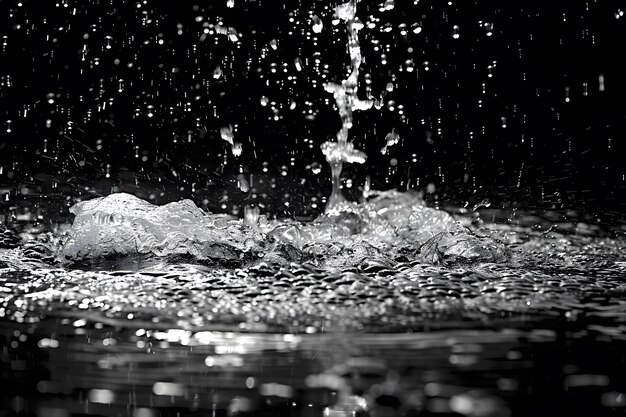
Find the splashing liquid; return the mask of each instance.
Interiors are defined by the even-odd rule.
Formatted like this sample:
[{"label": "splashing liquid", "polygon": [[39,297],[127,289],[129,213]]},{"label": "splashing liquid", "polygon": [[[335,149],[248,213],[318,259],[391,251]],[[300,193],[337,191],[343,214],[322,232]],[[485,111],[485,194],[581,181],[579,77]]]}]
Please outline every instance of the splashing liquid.
[{"label": "splashing liquid", "polygon": [[324,85],[326,91],[334,95],[342,122],[342,127],[337,134],[337,142],[327,141],[320,147],[331,167],[332,177],[332,192],[326,208],[327,213],[337,212],[348,204],[340,189],[340,179],[343,163],[364,163],[367,157],[365,153],[354,148],[354,144],[348,141],[348,133],[353,124],[353,110],[369,110],[374,104],[373,100],[361,100],[357,97],[359,70],[362,58],[358,35],[358,31],[363,28],[363,24],[356,16],[356,6],[359,0],[353,0],[335,7],[335,13],[336,17],[346,22],[348,33],[348,48],[351,60],[351,68],[350,75],[339,84],[329,82]]}]

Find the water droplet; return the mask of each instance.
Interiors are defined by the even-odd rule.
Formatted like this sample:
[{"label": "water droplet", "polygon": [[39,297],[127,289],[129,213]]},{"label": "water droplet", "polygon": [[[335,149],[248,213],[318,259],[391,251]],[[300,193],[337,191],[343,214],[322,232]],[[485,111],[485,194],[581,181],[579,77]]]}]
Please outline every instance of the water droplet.
[{"label": "water droplet", "polygon": [[245,178],[244,174],[239,174],[237,177],[237,185],[239,189],[243,192],[247,192],[250,190],[250,186],[246,178]]},{"label": "water droplet", "polygon": [[323,29],[323,23],[320,18],[316,15],[312,17],[312,30],[316,33],[320,33]]},{"label": "water droplet", "polygon": [[394,0],[386,0],[383,7],[385,11],[389,11],[393,9],[394,9],[395,5]]},{"label": "water droplet", "polygon": [[458,25],[454,25],[453,28],[453,33],[452,37],[455,39],[458,39],[460,37],[459,32],[459,27]]},{"label": "water droplet", "polygon": [[215,79],[219,79],[222,75],[222,70],[220,66],[218,65],[213,72],[213,78]]},{"label": "water droplet", "polygon": [[244,219],[247,224],[254,227],[258,225],[259,218],[260,214],[260,210],[259,207],[250,205],[246,205],[244,208]]},{"label": "water droplet", "polygon": [[395,129],[392,129],[392,131],[386,135],[385,139],[387,147],[388,146],[392,146],[398,143],[400,139],[400,135],[395,132]]},{"label": "water droplet", "polygon": [[300,58],[299,57],[294,60],[294,63],[297,71],[301,71],[302,69],[302,62]]},{"label": "water droplet", "polygon": [[310,167],[313,174],[317,174],[316,175],[320,173],[322,168],[320,164],[317,162],[313,162]]},{"label": "water droplet", "polygon": [[228,125],[230,126],[222,127],[220,130],[220,135],[222,139],[226,141],[232,145],[234,140],[233,127],[232,125]]},{"label": "water droplet", "polygon": [[599,91],[603,92],[604,90],[605,92],[605,78],[603,74],[600,74],[598,77],[599,87]]},{"label": "water droplet", "polygon": [[236,142],[232,145],[231,150],[232,154],[236,157],[240,156],[242,153],[242,144],[237,142]]}]

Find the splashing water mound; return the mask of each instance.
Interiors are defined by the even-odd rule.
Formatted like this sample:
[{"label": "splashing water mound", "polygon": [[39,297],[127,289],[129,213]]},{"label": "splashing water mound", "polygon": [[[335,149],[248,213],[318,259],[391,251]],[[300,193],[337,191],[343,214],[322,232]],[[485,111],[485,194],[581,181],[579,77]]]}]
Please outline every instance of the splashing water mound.
[{"label": "splashing water mound", "polygon": [[462,227],[447,213],[424,206],[416,193],[380,192],[369,201],[356,205],[349,211],[324,215],[310,223],[287,221],[268,221],[263,215],[244,220],[225,215],[205,213],[189,200],[156,206],[128,194],[120,193],[79,203],[70,209],[76,216],[71,229],[65,239],[60,251],[63,261],[78,262],[91,259],[140,256],[154,256],[159,257],[186,256],[197,260],[242,265],[260,261],[280,263],[297,262],[308,262],[331,269],[342,268],[375,259],[392,266],[400,256],[436,263],[446,261],[502,261],[507,259],[506,250],[496,242],[478,238]]},{"label": "splashing water mound", "polygon": [[[262,260],[280,263],[293,261],[311,262],[323,267],[338,269],[375,259],[392,267],[398,258],[418,259],[432,263],[455,261],[503,261],[509,257],[502,245],[476,237],[458,224],[447,213],[425,207],[416,194],[392,192],[367,193],[376,197],[361,204],[350,203],[343,197],[340,187],[340,175],[344,163],[364,163],[367,155],[348,141],[349,131],[353,125],[353,111],[370,109],[376,102],[370,97],[362,101],[358,96],[358,79],[362,58],[358,33],[365,25],[356,15],[358,0],[351,0],[335,7],[335,17],[346,22],[351,67],[348,77],[339,83],[326,83],[323,88],[334,96],[342,122],[336,142],[326,142],[320,147],[331,167],[333,188],[324,215],[309,224],[280,221],[267,222],[266,217],[250,212],[243,221],[223,215],[206,214],[188,199],[158,207],[127,194],[116,194],[77,204],[71,211],[77,216],[60,252],[62,259],[72,261],[123,256],[152,256],[163,257],[181,255],[192,257],[200,261],[235,262],[242,264]],[[233,126],[221,127],[220,137],[231,145],[233,156],[241,155],[241,144],[234,141]],[[400,140],[393,130],[386,138],[387,146],[392,146]],[[322,30],[321,19],[314,18],[316,29]]]},{"label": "splashing water mound", "polygon": [[246,249],[247,242],[259,238],[258,234],[251,228],[243,228],[240,221],[226,215],[208,215],[200,209],[189,199],[160,206],[156,206],[129,194],[120,193],[79,203],[69,209],[76,216],[71,229],[61,249],[61,255],[67,260],[78,261],[86,259],[103,258],[119,256],[154,255],[161,257],[171,255],[189,255],[199,259],[239,260]]}]

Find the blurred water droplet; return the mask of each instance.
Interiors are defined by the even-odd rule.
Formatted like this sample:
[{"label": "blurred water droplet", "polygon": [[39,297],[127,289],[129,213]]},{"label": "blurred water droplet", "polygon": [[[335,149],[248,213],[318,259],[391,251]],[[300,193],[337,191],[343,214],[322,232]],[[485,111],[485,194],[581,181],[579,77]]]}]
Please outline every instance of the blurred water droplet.
[{"label": "blurred water droplet", "polygon": [[395,133],[395,127],[391,132],[387,134],[385,138],[386,144],[388,146],[392,146],[398,143],[400,139],[400,138],[399,134]]},{"label": "blurred water droplet", "polygon": [[218,65],[213,72],[213,78],[215,79],[219,79],[222,75],[222,70],[220,66]]},{"label": "blurred water droplet", "polygon": [[237,142],[236,142],[232,145],[231,150],[232,154],[236,157],[240,156],[242,153],[242,144]]},{"label": "blurred water droplet", "polygon": [[316,15],[312,17],[312,30],[316,33],[320,33],[323,29],[323,23],[320,18]]},{"label": "blurred water droplet", "polygon": [[313,162],[310,167],[313,174],[317,174],[316,175],[320,173],[322,168],[320,164],[317,162]]},{"label": "blurred water droplet", "polygon": [[232,145],[233,143],[234,134],[233,133],[233,129],[232,125],[228,125],[230,126],[222,127],[220,130],[220,135],[222,139],[226,141]]},{"label": "blurred water droplet", "polygon": [[395,4],[394,0],[386,0],[383,7],[384,7],[384,10],[389,11],[395,8]]},{"label": "blurred water droplet", "polygon": [[601,74],[598,76],[599,90],[601,92],[605,91],[605,78],[603,74]]},{"label": "blurred water droplet", "polygon": [[260,215],[260,211],[259,207],[250,205],[246,205],[244,209],[244,218],[247,224],[254,227],[258,226],[259,217]]},{"label": "blurred water droplet", "polygon": [[455,39],[458,39],[460,36],[459,31],[459,27],[458,25],[454,25],[453,28],[453,33],[452,37]]},{"label": "blurred water droplet", "polygon": [[243,192],[247,192],[250,190],[250,186],[246,178],[245,178],[244,174],[239,174],[237,177],[237,185],[239,189]]}]

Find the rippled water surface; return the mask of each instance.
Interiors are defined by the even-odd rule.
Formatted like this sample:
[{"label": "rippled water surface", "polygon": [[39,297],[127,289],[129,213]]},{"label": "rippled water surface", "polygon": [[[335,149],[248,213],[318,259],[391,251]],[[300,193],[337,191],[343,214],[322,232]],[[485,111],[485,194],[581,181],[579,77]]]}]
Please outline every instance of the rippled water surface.
[{"label": "rippled water surface", "polygon": [[[539,415],[622,415],[626,410],[626,298],[624,240],[617,231],[606,232],[583,225],[556,225],[550,229],[524,226],[524,215],[514,222],[484,223],[457,216],[469,236],[502,245],[508,260],[436,259],[420,256],[428,246],[404,254],[380,243],[378,252],[347,261],[342,268],[335,260],[355,258],[358,235],[348,235],[352,244],[338,236],[322,245],[328,256],[306,258],[307,245],[299,247],[300,261],[276,245],[274,255],[228,265],[192,257],[125,256],[69,265],[56,254],[67,232],[36,234],[4,232],[0,257],[2,360],[4,379],[15,382],[3,392],[5,410],[40,416],[98,415],[164,416],[193,415],[455,415],[480,416]],[[286,225],[276,223],[271,227],[282,233]],[[233,219],[243,229],[254,227]],[[268,239],[272,233],[256,232]]]}]

